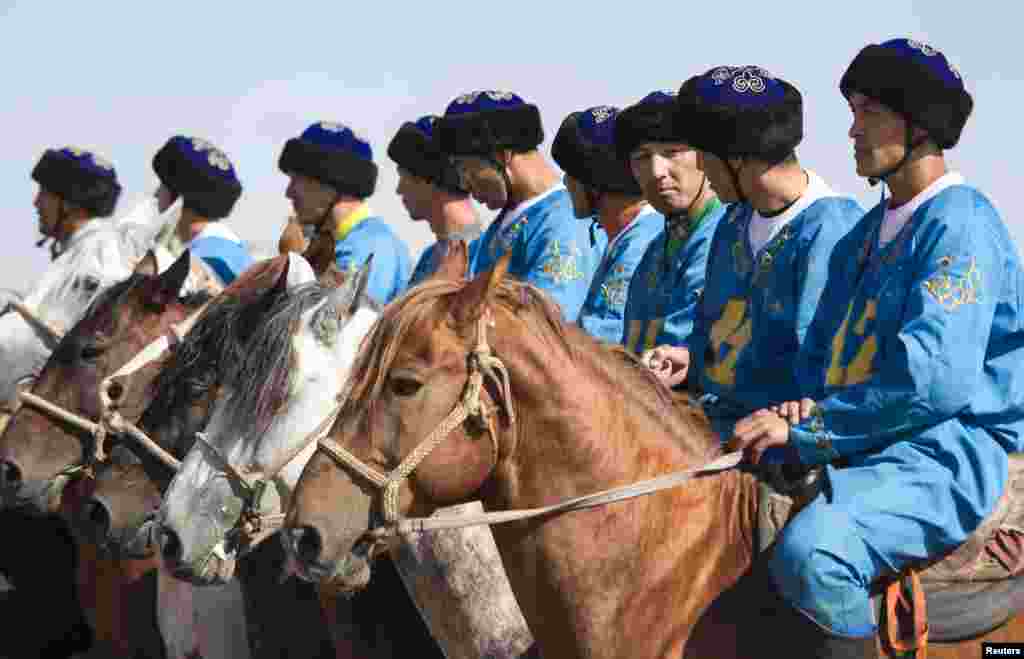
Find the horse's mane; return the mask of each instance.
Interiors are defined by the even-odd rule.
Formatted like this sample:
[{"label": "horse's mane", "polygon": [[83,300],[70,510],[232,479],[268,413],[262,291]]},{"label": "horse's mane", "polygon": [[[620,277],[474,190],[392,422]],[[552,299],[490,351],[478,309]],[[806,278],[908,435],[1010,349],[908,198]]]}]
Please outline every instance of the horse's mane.
[{"label": "horse's mane", "polygon": [[181,407],[191,404],[217,382],[218,376],[226,371],[229,365],[244,360],[244,340],[254,328],[247,321],[251,315],[244,313],[248,306],[258,300],[273,287],[287,260],[287,255],[255,263],[212,301],[190,332],[173,349],[154,381],[150,384],[152,400],[143,414],[141,422],[145,427],[149,427]]},{"label": "horse's mane", "polygon": [[241,346],[241,358],[225,365],[221,381],[231,392],[232,400],[229,425],[242,436],[265,431],[273,417],[288,398],[290,378],[294,361],[292,338],[303,314],[323,301],[332,292],[315,281],[292,289],[277,299],[260,321],[255,329]]},{"label": "horse's mane", "polygon": [[[559,307],[535,286],[506,276],[499,283],[491,302],[496,308],[506,310],[523,324],[535,338],[546,343],[551,349],[566,352],[574,363],[587,366],[624,397],[627,405],[639,405],[648,413],[667,425],[669,432],[693,454],[703,456],[719,451],[719,445],[702,410],[687,397],[676,397],[633,355],[620,346],[600,342],[577,327],[564,322]],[[427,321],[441,319],[450,306],[452,298],[464,290],[470,282],[432,279],[424,282],[387,306],[368,336],[352,370],[341,417],[358,416],[379,398],[395,359],[410,332]]]}]

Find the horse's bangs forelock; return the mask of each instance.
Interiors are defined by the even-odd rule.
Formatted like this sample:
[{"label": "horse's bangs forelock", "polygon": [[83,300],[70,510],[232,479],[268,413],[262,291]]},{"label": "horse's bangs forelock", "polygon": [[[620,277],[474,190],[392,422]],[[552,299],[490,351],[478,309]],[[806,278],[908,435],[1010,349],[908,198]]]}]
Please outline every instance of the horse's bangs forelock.
[{"label": "horse's bangs forelock", "polygon": [[241,436],[264,432],[268,428],[273,417],[284,406],[288,399],[294,361],[292,338],[300,326],[302,315],[325,300],[332,290],[313,281],[290,290],[276,300],[267,312],[251,320],[257,324],[242,345],[242,359],[228,365],[222,381],[232,394],[231,426]]},{"label": "horse's bangs forelock", "polygon": [[438,316],[438,307],[449,298],[464,289],[467,281],[441,280],[429,280],[412,289],[403,296],[385,307],[363,344],[365,348],[359,352],[343,395],[344,401],[339,418],[360,414],[368,409],[368,404],[378,398],[384,386],[387,375],[408,333],[424,319]]}]

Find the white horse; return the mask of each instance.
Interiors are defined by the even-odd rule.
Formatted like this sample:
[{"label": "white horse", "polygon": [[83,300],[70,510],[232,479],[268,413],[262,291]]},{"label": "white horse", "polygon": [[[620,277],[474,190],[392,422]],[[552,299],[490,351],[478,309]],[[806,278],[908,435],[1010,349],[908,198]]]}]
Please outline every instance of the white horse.
[{"label": "white horse", "polygon": [[[249,342],[247,361],[223,376],[227,391],[216,401],[205,433],[189,452],[164,496],[158,535],[165,562],[178,576],[200,583],[219,583],[231,578],[241,548],[265,536],[288,509],[290,497],[316,447],[318,437],[330,429],[358,350],[381,313],[365,295],[368,266],[331,293],[314,286],[294,291],[271,312]],[[492,534],[487,526],[441,533],[431,538],[404,537],[392,554],[400,576],[436,642],[449,659],[477,659],[481,657],[517,657],[525,653],[533,641],[505,575]],[[397,623],[390,633],[403,634],[393,599],[390,614],[382,614],[380,624]],[[330,627],[339,648],[350,640],[344,621]],[[471,514],[480,511],[478,503],[442,510],[446,514]],[[375,655],[388,656],[388,640],[377,638]]]},{"label": "white horse", "polygon": [[[8,310],[0,318],[0,405],[10,412],[15,402],[18,387],[39,373],[62,334],[80,320],[90,305],[103,290],[131,275],[136,265],[149,250],[153,248],[161,272],[173,263],[177,256],[156,241],[158,234],[167,223],[176,223],[181,207],[180,200],[163,214],[158,213],[155,199],[147,199],[127,215],[114,221],[96,219],[89,222],[70,240],[62,253],[28,289],[19,302],[26,315],[5,301],[0,311]],[[213,288],[197,264],[200,260],[193,258],[193,273],[182,291],[184,295],[202,288]]]},{"label": "white horse", "polygon": [[[364,294],[369,266],[334,289],[315,282],[292,289],[278,301],[246,343],[246,359],[221,376],[224,394],[215,402],[205,433],[192,447],[164,495],[158,535],[166,561],[178,576],[202,583],[224,583],[232,577],[239,543],[233,542],[243,517],[252,512],[275,515],[286,509],[289,494],[316,445],[307,437],[332,413],[363,338],[378,317],[377,306]],[[266,482],[257,501],[250,488],[260,478]]]}]

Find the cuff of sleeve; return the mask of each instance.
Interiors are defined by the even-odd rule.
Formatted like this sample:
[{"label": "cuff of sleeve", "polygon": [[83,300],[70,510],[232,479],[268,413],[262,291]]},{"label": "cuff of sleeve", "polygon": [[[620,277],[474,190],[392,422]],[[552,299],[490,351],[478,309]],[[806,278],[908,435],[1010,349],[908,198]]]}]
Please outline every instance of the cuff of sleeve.
[{"label": "cuff of sleeve", "polygon": [[826,430],[823,417],[819,407],[815,407],[811,417],[797,426],[791,427],[789,435],[790,442],[796,449],[804,465],[811,466],[827,464],[841,457],[833,445],[833,435]]}]

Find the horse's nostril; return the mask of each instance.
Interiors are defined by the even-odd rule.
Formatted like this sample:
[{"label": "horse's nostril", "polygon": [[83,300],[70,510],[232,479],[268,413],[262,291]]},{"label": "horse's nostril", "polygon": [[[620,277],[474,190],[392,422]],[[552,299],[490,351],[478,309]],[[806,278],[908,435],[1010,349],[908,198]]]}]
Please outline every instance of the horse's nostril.
[{"label": "horse's nostril", "polygon": [[110,512],[106,506],[100,501],[96,499],[91,499],[83,505],[83,518],[94,539],[101,541],[106,539],[110,533],[111,523],[111,517]]},{"label": "horse's nostril", "polygon": [[180,562],[182,557],[182,544],[177,534],[171,529],[167,527],[162,527],[159,534],[160,538],[161,550],[162,555],[165,561],[172,565]]},{"label": "horse's nostril", "polygon": [[322,549],[322,541],[319,531],[314,527],[306,525],[295,528],[291,531],[293,545],[297,559],[304,564],[313,564],[319,559]]},{"label": "horse's nostril", "polygon": [[13,462],[5,460],[0,462],[0,489],[16,489],[21,485],[22,479],[21,469]]}]

